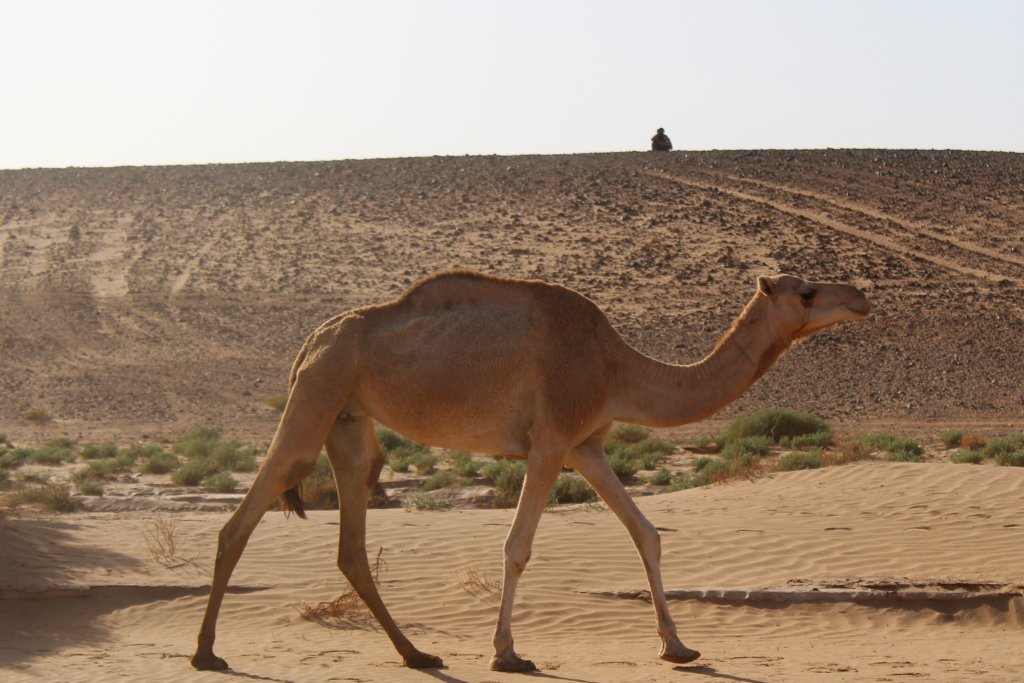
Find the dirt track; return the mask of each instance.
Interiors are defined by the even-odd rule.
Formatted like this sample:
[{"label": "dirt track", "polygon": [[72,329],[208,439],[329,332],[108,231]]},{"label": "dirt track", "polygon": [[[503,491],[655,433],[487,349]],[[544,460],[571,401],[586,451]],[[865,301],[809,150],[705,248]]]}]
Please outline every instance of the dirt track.
[{"label": "dirt track", "polygon": [[[689,363],[707,353],[752,293],[757,274],[785,271],[813,279],[848,281],[867,290],[877,312],[866,324],[842,326],[800,345],[726,414],[769,404],[813,411],[845,425],[973,425],[983,429],[1020,428],[1024,406],[1024,154],[829,150],[513,157],[470,157],[175,167],[0,171],[0,432],[25,443],[64,434],[89,439],[173,436],[195,424],[211,424],[250,440],[268,440],[278,417],[265,400],[285,391],[289,365],[305,336],[323,320],[344,309],[389,298],[423,275],[452,267],[555,281],[578,289],[601,305],[626,339],[650,356]],[[54,421],[38,427],[21,417],[33,405],[47,409]]]}]

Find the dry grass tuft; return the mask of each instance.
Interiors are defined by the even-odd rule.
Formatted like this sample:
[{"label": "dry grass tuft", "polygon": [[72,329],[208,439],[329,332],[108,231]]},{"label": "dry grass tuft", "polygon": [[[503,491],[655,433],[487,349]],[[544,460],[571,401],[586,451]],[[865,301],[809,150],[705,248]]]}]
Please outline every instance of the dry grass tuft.
[{"label": "dry grass tuft", "polygon": [[158,515],[151,523],[149,529],[143,530],[143,537],[153,561],[167,568],[175,568],[190,565],[194,562],[195,557],[187,558],[179,556],[178,551],[176,535],[178,520],[170,515]]},{"label": "dry grass tuft", "polygon": [[[302,618],[328,628],[373,630],[378,625],[376,620],[354,588],[349,590],[334,600],[313,605],[304,602],[296,609]],[[386,564],[382,558],[384,548],[380,546],[372,569],[374,584],[379,587],[381,571],[386,571]]]},{"label": "dry grass tuft", "polygon": [[468,593],[479,600],[487,600],[497,595],[501,587],[501,581],[472,566],[468,566],[455,572],[455,578],[459,586]]}]

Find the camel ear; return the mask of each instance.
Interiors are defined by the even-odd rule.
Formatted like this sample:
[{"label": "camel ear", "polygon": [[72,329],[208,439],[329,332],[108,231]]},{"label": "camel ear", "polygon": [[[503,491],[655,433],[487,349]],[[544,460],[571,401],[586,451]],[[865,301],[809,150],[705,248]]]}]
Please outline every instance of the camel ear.
[{"label": "camel ear", "polygon": [[772,296],[773,292],[773,284],[770,279],[764,276],[760,276],[758,279],[758,288],[759,292],[767,296]]}]

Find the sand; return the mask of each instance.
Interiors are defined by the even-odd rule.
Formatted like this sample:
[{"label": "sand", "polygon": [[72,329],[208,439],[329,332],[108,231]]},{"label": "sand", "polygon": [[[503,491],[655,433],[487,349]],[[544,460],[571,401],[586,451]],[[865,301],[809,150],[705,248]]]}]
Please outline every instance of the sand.
[{"label": "sand", "polygon": [[[847,435],[881,427],[925,439],[932,455],[941,430],[964,427],[988,436],[1024,429],[1024,374],[1019,341],[1024,330],[1024,156],[1013,154],[831,150],[418,159],[193,167],[0,171],[0,434],[22,446],[65,435],[78,441],[169,441],[197,424],[211,424],[251,444],[269,441],[278,416],[267,400],[284,391],[292,357],[318,322],[348,307],[384,300],[431,271],[455,267],[556,281],[579,289],[599,303],[630,344],[665,361],[692,362],[708,351],[749,297],[757,275],[784,269],[813,279],[849,281],[866,290],[877,310],[868,323],[836,327],[797,347],[741,400],[709,422],[664,432],[673,439],[716,430],[734,414],[772,404],[816,412]],[[542,668],[537,678],[571,681],[1024,681],[1024,528],[1019,521],[1024,468],[955,465],[932,456],[922,464],[865,462],[637,499],[662,534],[664,579],[683,641],[705,655],[689,666],[660,662],[652,608],[636,595],[646,587],[640,560],[615,516],[596,506],[553,508],[542,519],[532,558],[519,588],[514,620],[517,650]],[[372,628],[327,628],[300,618],[300,606],[333,599],[349,588],[336,567],[337,512],[311,511],[307,522],[269,512],[248,544],[220,617],[217,649],[236,677],[272,681],[522,681],[487,670],[498,597],[466,580],[500,581],[502,545],[513,511],[475,508],[431,513],[382,508],[369,513],[369,549],[386,563],[380,590],[400,625],[421,649],[444,657],[447,669],[406,670],[384,634]],[[155,485],[129,506],[112,493],[91,511],[59,516],[27,508],[0,510],[0,679],[5,681],[226,680],[188,667],[207,594],[217,534],[238,497],[198,498]],[[162,564],[151,555],[144,536],[175,521],[176,559]],[[50,421],[27,421],[26,409],[45,407]]]}]

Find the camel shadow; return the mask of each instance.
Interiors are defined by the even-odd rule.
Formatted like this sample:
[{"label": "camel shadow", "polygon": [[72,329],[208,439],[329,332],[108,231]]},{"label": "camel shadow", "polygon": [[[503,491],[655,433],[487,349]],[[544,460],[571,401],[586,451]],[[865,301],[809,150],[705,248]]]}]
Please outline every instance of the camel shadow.
[{"label": "camel shadow", "polygon": [[719,672],[713,667],[709,665],[701,665],[697,666],[679,666],[673,667],[673,670],[683,673],[690,673],[699,674],[708,678],[719,679],[729,681],[735,681],[741,683],[768,683],[767,681],[728,674]]},{"label": "camel shadow", "polygon": [[[549,679],[553,681],[566,681],[572,683],[595,683],[595,682],[584,679],[566,677],[540,671],[520,673],[524,678],[543,679]],[[449,675],[441,669],[422,669],[421,672],[444,683],[472,683],[472,682]]]}]

